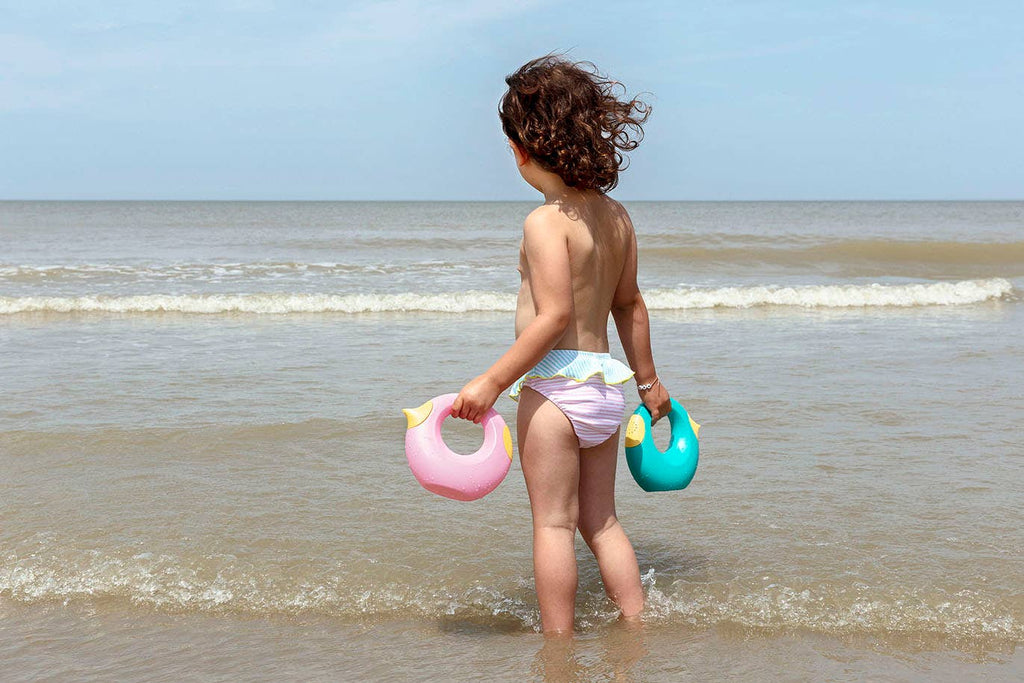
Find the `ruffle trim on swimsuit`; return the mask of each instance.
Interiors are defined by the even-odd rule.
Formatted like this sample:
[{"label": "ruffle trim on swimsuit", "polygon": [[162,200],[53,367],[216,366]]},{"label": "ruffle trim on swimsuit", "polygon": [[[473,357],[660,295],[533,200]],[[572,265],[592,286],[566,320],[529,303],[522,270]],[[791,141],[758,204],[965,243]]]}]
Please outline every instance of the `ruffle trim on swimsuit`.
[{"label": "ruffle trim on swimsuit", "polygon": [[526,373],[513,384],[508,395],[517,401],[525,380],[532,378],[548,379],[561,377],[583,382],[596,375],[601,375],[606,384],[612,385],[625,383],[634,376],[634,372],[623,363],[613,358],[609,354],[565,349],[553,349],[537,365]]}]

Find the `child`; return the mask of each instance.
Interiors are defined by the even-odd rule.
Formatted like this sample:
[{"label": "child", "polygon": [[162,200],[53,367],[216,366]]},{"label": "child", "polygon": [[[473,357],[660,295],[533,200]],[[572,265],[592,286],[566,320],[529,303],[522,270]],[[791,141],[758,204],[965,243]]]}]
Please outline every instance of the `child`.
[{"label": "child", "polygon": [[[518,295],[515,343],[493,366],[464,386],[454,404],[453,415],[478,423],[503,390],[511,385],[510,397],[518,400],[518,445],[532,510],[535,581],[544,632],[572,632],[577,578],[574,539],[577,528],[595,555],[607,593],[626,618],[639,616],[644,600],[635,551],[615,516],[614,486],[619,430],[625,409],[623,384],[636,375],[640,397],[656,421],[670,410],[669,394],[657,376],[651,350],[647,308],[637,286],[637,249],[633,227],[625,208],[604,193],[616,186],[623,159],[620,150],[636,149],[650,108],[640,100],[618,101],[613,92],[614,82],[602,79],[591,64],[572,62],[550,55],[529,62],[505,80],[508,87],[498,110],[522,178],[544,195],[544,203],[526,217],[520,252],[521,288]],[[611,313],[631,369],[610,357],[606,327]]]}]

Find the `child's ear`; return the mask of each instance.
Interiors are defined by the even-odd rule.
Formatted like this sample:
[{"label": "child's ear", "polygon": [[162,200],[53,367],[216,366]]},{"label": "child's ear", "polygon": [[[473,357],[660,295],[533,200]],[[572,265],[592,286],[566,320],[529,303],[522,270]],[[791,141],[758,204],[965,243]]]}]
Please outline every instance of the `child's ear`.
[{"label": "child's ear", "polygon": [[509,143],[513,151],[516,160],[517,166],[523,166],[529,161],[529,157],[525,150],[510,138]]}]

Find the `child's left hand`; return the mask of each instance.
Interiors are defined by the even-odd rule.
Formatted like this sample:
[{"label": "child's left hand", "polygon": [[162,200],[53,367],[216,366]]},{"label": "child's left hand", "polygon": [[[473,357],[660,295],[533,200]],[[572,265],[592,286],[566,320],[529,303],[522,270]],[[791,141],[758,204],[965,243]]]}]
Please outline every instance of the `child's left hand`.
[{"label": "child's left hand", "polygon": [[470,420],[478,425],[487,412],[495,403],[502,388],[486,375],[480,375],[465,385],[459,393],[452,406],[452,416],[459,418]]}]

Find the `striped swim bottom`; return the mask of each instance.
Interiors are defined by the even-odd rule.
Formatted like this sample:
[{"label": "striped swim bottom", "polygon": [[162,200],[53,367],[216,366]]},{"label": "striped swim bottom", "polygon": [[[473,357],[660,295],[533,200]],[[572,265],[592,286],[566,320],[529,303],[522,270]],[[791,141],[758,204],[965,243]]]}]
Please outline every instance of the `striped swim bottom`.
[{"label": "striped swim bottom", "polygon": [[564,377],[545,378],[531,377],[525,379],[523,385],[536,391],[553,403],[566,415],[578,439],[581,448],[589,448],[603,443],[613,436],[621,425],[625,408],[623,384],[608,384],[602,375],[596,374],[582,381]]}]

